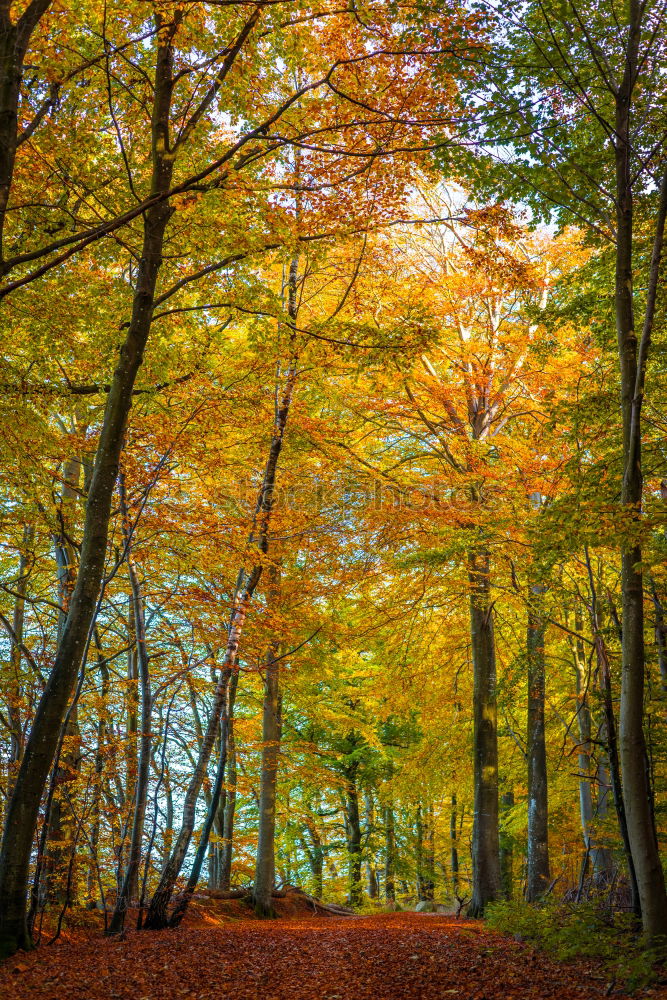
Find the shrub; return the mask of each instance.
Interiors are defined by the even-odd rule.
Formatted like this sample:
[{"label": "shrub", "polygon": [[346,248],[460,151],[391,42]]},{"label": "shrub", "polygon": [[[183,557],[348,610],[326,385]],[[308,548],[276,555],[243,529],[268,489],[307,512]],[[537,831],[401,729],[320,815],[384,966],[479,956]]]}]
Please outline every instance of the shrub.
[{"label": "shrub", "polygon": [[645,947],[635,932],[633,918],[627,914],[618,914],[611,917],[608,909],[593,901],[585,902],[577,905],[553,902],[531,905],[521,900],[497,902],[488,907],[486,918],[490,927],[534,942],[560,960],[587,958],[600,961],[612,980],[622,984],[631,990],[654,981],[658,950]]}]

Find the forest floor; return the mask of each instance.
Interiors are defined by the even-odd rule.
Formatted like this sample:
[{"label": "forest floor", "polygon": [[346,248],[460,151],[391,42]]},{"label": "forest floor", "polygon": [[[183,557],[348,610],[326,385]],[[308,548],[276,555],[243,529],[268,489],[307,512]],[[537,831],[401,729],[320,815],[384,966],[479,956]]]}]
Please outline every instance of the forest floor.
[{"label": "forest floor", "polygon": [[[67,932],[66,936],[29,954],[19,954],[0,967],[0,997],[4,1000],[232,1000],[498,1000],[536,1000],[540,999],[585,1000],[607,996],[622,997],[602,968],[591,963],[557,963],[531,946],[485,928],[483,924],[435,914],[396,913],[349,917],[291,917],[271,922],[237,916],[191,920],[173,932],[130,932],[122,939],[100,937],[99,931]],[[641,990],[639,996],[667,998],[667,988],[658,986]]]}]

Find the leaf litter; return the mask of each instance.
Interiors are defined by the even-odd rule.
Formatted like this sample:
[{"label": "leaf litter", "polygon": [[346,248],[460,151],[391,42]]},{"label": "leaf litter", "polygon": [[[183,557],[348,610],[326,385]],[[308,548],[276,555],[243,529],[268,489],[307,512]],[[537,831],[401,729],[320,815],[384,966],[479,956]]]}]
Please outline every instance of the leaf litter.
[{"label": "leaf litter", "polygon": [[[445,916],[392,913],[365,917],[339,918],[303,917],[269,921],[230,919],[212,926],[187,924],[171,932],[129,932],[121,938],[103,938],[98,935],[76,936],[11,959],[0,967],[0,997],[4,1000],[301,1000],[477,1000],[587,1000],[610,995],[608,976],[593,962],[558,963],[532,947],[477,924]],[[641,995],[667,998],[667,990],[657,987],[643,990]]]}]

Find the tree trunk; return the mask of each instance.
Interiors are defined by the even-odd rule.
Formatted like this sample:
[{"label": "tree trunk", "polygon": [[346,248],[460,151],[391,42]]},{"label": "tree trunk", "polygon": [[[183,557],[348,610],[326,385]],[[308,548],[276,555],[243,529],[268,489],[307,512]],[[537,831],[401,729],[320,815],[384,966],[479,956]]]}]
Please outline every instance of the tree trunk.
[{"label": "tree trunk", "polygon": [[7,797],[11,796],[15,778],[23,755],[23,730],[21,712],[22,689],[21,668],[25,613],[25,599],[30,562],[29,551],[34,543],[34,526],[25,524],[23,534],[23,543],[19,558],[18,579],[14,589],[16,593],[12,621],[12,630],[10,658],[10,688],[7,696],[8,712],[10,727],[10,751],[8,771],[8,782]]},{"label": "tree trunk", "polygon": [[[138,771],[138,745],[139,725],[138,720],[139,700],[139,667],[136,625],[133,600],[131,595],[128,599],[127,622],[127,681],[124,693],[126,728],[124,747],[125,773],[122,820],[123,834],[118,850],[118,884],[123,881],[123,854],[132,817],[131,803],[136,802],[136,791]],[[130,895],[136,897],[137,884],[130,887]]]},{"label": "tree trunk", "polygon": [[425,834],[425,869],[426,879],[425,888],[426,898],[430,900],[434,900],[435,886],[435,831],[434,808],[432,803],[429,803],[426,813],[427,824]]},{"label": "tree trunk", "polygon": [[227,758],[228,762],[227,785],[223,824],[222,842],[220,856],[219,884],[221,889],[229,890],[231,883],[231,875],[233,852],[233,841],[237,788],[236,749],[235,745],[233,708],[238,675],[234,674],[231,679],[230,712],[228,723],[228,743]]},{"label": "tree trunk", "polygon": [[[44,693],[40,699],[8,809],[0,857],[0,896],[4,901],[0,914],[0,957],[14,953],[15,949],[32,945],[26,922],[26,906],[28,871],[41,797],[56,751],[59,735],[95,616],[104,571],[111,506],[128,415],[131,407],[132,392],[150,331],[165,232],[171,210],[166,200],[153,204],[144,214],[144,236],[130,321],[110,387],[88,495],[77,579],[68,611],[67,620]],[[177,10],[173,22],[161,25],[155,78],[152,129],[153,168],[152,194],[169,191],[174,162],[169,150],[169,115],[173,82],[173,39],[182,14]]]},{"label": "tree trunk", "polygon": [[324,852],[321,843],[313,844],[311,870],[313,878],[314,892],[315,898],[322,899],[323,893]]},{"label": "tree trunk", "polygon": [[482,917],[486,904],[499,898],[500,890],[498,802],[498,767],[496,669],[493,620],[493,611],[490,599],[490,562],[488,553],[484,548],[469,553],[470,609],[474,683],[473,697],[474,793],[474,811],[472,845],[473,892],[468,914],[472,917]]},{"label": "tree trunk", "polygon": [[345,823],[347,842],[349,882],[348,901],[351,907],[361,906],[363,898],[361,873],[362,859],[362,839],[360,819],[357,781],[358,761],[352,760],[344,767],[344,774],[346,779],[345,800]]},{"label": "tree trunk", "polygon": [[390,802],[385,808],[384,812],[385,826],[385,897],[387,902],[391,902],[395,901],[395,880],[396,862],[395,827],[393,806]]},{"label": "tree trunk", "polygon": [[[307,815],[304,819],[305,830],[300,838],[300,842],[307,859],[311,874],[313,886],[313,896],[318,899],[322,899],[323,885],[324,851],[321,837],[312,817]],[[306,832],[310,839],[306,839]]]},{"label": "tree trunk", "polygon": [[[71,791],[78,776],[81,761],[80,750],[81,737],[78,725],[78,714],[76,709],[71,713],[60,757],[56,764],[54,791],[48,813],[43,820],[47,824],[46,851],[42,872],[43,884],[39,886],[40,899],[56,904],[63,904],[71,895],[72,884],[76,885],[75,867],[72,854],[76,830],[76,821],[70,800]],[[59,506],[57,510],[58,527],[53,533],[53,538],[57,575],[57,585],[59,604],[57,642],[61,641],[67,621],[67,614],[77,577],[77,553],[71,539],[74,518],[72,508],[78,499],[82,465],[78,458],[71,458],[64,463],[61,475],[62,483]]]},{"label": "tree trunk", "polygon": [[456,898],[459,888],[459,863],[458,850],[457,827],[457,818],[458,814],[456,793],[453,792],[451,798],[450,829],[450,861],[453,893]]},{"label": "tree trunk", "polygon": [[368,895],[370,899],[378,899],[379,891],[378,879],[373,856],[369,846],[371,841],[374,824],[374,806],[372,793],[368,788],[364,792],[365,821],[366,831],[367,854],[366,865],[367,887]]},{"label": "tree trunk", "polygon": [[[275,913],[272,903],[275,873],[275,841],[277,777],[280,747],[281,727],[281,703],[279,679],[279,663],[275,661],[279,651],[279,642],[274,639],[269,648],[266,658],[265,684],[262,725],[262,760],[260,786],[258,839],[253,894],[253,903],[255,911],[259,917],[274,917]],[[280,571],[272,566],[272,575],[268,604],[275,603]]]},{"label": "tree trunk", "polygon": [[148,795],[149,775],[152,747],[152,701],[143,596],[141,585],[134,560],[131,527],[127,505],[124,477],[121,473],[119,480],[119,488],[126,561],[130,583],[132,604],[132,615],[134,623],[141,695],[141,728],[138,771],[137,775],[132,826],[127,866],[110,924],[109,933],[119,933],[124,926],[126,912],[133,900],[138,900],[139,875],[141,862],[141,852]]},{"label": "tree trunk", "polygon": [[[625,799],[622,788],[615,715],[614,714],[611,685],[611,678],[606,650],[601,636],[598,632],[595,636],[596,652],[602,690],[605,715],[605,731],[613,795],[619,827],[626,857],[630,882],[633,911],[637,916],[641,916],[641,904],[633,855],[631,850],[625,805]],[[607,794],[606,788],[603,794]]]},{"label": "tree trunk", "polygon": [[[219,748],[219,762],[224,757],[225,772],[222,777],[223,783],[215,811],[213,830],[216,835],[216,842],[209,842],[208,851],[208,880],[209,888],[220,890],[222,854],[222,846],[224,835],[224,817],[227,804],[228,789],[225,781],[227,769],[229,765],[230,743],[230,732],[232,724],[232,707],[231,689],[232,681],[238,679],[237,671],[230,679],[230,687],[228,691],[224,730],[220,735]],[[223,747],[222,740],[226,732],[227,736]]]},{"label": "tree trunk", "polygon": [[[637,0],[632,0],[629,7],[629,24],[625,46],[624,73],[615,97],[616,235],[615,308],[621,383],[621,400],[623,431],[623,474],[621,504],[636,523],[639,538],[643,484],[641,453],[641,414],[646,366],[657,296],[667,205],[667,172],[661,184],[643,327],[639,349],[635,327],[633,292],[633,157],[630,129],[632,98],[638,74],[638,55],[644,12]],[[643,726],[645,657],[642,552],[638,541],[625,541],[621,555],[622,628],[622,675],[620,721],[620,758],[623,774],[628,835],[638,885],[644,932],[650,941],[667,936],[667,893],[653,822]]]},{"label": "tree trunk", "polygon": [[[596,879],[607,882],[612,878],[612,859],[608,850],[600,845],[594,835],[594,830],[596,811],[593,806],[592,786],[595,777],[591,767],[593,746],[592,737],[592,721],[589,700],[589,673],[585,659],[583,641],[577,637],[573,650],[577,695],[577,718],[579,742],[578,751],[579,793],[580,817],[586,861],[590,857]],[[578,606],[575,610],[575,631],[581,635],[584,626],[583,617]]]},{"label": "tree trunk", "polygon": [[76,705],[68,721],[61,751],[57,764],[53,793],[47,815],[43,818],[48,828],[45,843],[45,855],[42,872],[42,883],[39,887],[39,901],[54,904],[63,904],[76,898],[76,868],[74,855],[77,827],[76,817],[70,800],[72,788],[79,774],[81,759],[81,735],[78,723],[78,713]]},{"label": "tree trunk", "polygon": [[420,803],[417,810],[416,825],[416,858],[417,880],[417,895],[419,900],[432,900],[434,895],[434,833],[431,820],[431,807],[427,806],[425,810]]},{"label": "tree trunk", "polygon": [[165,811],[165,823],[163,836],[162,853],[162,865],[166,864],[170,855],[173,844],[174,820],[174,811],[173,792],[171,778],[169,768],[165,764],[164,782],[166,806]]},{"label": "tree trunk", "polygon": [[[604,747],[608,746],[607,727],[603,719],[598,729],[596,741],[598,747],[597,760],[594,779],[594,787],[596,791],[596,800],[594,814],[596,825],[603,830],[609,812],[610,792],[611,790],[609,760]],[[613,883],[615,866],[613,852],[596,838],[590,842],[590,849],[595,885],[601,888]]]},{"label": "tree trunk", "polygon": [[95,771],[91,812],[90,855],[87,885],[87,899],[85,904],[89,907],[93,907],[99,892],[99,867],[97,855],[101,824],[101,810],[102,788],[108,720],[108,709],[107,704],[110,678],[108,666],[102,655],[101,649],[96,636],[101,684],[99,711],[97,726],[97,742],[95,756]]},{"label": "tree trunk", "polygon": [[535,584],[531,586],[527,634],[528,691],[527,744],[528,781],[528,831],[527,856],[526,901],[535,903],[548,888],[550,877],[548,842],[548,797],[545,728],[545,625],[542,608],[544,589],[543,585]]},{"label": "tree trunk", "polygon": [[[222,777],[223,782],[215,811],[212,831],[216,836],[216,840],[208,842],[208,888],[213,889],[220,889],[221,851],[222,841],[224,834],[224,816],[227,799],[227,790],[225,782],[225,773]],[[219,764],[224,760],[225,772],[227,767],[229,750],[229,738],[223,743],[224,732],[220,732],[218,748]],[[229,693],[228,691],[227,704],[227,710],[225,714],[225,725],[221,728],[229,734],[230,721],[229,710]],[[212,801],[212,796],[210,796],[209,808]]]},{"label": "tree trunk", "polygon": [[[602,736],[597,738],[606,744],[608,770],[611,776],[611,784],[621,836],[625,851],[632,894],[633,911],[640,916],[640,903],[634,863],[630,846],[620,768],[611,683],[611,675],[606,648],[601,630],[596,584],[588,549],[585,545],[585,555],[591,599],[590,606],[590,616],[598,673],[604,708],[604,722],[600,729]],[[606,815],[609,783],[602,756],[598,765],[598,814],[601,818]],[[612,869],[611,857],[607,868]]]},{"label": "tree trunk", "polygon": [[421,802],[417,807],[415,826],[415,861],[417,898],[420,902],[425,899],[424,890],[424,835]]},{"label": "tree trunk", "polygon": [[[509,831],[501,828],[500,837],[500,866],[502,895],[504,899],[509,900],[513,899],[513,855],[514,839]],[[509,811],[514,805],[514,793],[512,788],[503,794],[501,800],[503,812]]]}]

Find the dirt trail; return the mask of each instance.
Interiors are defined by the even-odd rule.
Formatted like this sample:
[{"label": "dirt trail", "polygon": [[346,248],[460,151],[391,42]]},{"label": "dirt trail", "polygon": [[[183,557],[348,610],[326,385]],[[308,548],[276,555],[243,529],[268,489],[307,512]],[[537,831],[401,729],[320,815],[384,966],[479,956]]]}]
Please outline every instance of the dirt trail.
[{"label": "dirt trail", "polygon": [[[173,932],[132,932],[123,940],[95,937],[56,944],[13,959],[0,968],[0,997],[4,1000],[269,1000],[501,1000],[549,998],[585,1000],[606,996],[609,984],[603,972],[591,966],[558,965],[526,945],[488,931],[478,923],[456,921],[451,917],[400,913],[347,919],[323,918],[269,921],[231,920],[222,926],[185,926]],[[652,990],[652,995],[665,997],[665,991]]]}]

